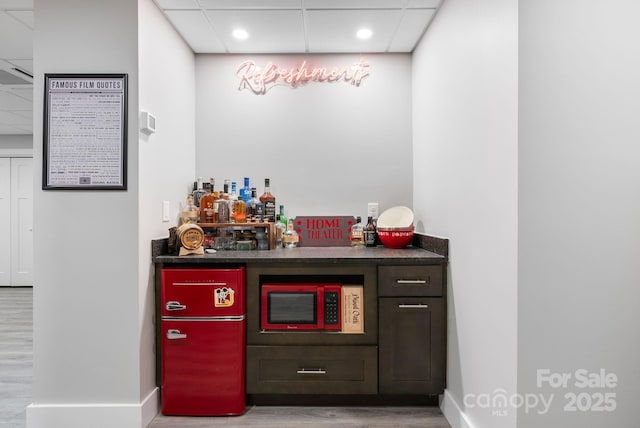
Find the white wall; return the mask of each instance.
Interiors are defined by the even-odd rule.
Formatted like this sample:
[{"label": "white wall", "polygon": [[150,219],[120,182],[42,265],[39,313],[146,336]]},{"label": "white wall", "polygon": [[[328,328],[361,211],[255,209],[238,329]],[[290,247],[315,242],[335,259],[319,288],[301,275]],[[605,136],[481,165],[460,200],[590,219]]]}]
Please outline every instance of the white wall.
[{"label": "white wall", "polygon": [[414,207],[419,231],[448,237],[450,242],[448,329],[447,387],[442,408],[453,427],[515,427],[517,412],[513,409],[494,409],[484,405],[480,395],[516,394],[517,328],[517,99],[517,2],[513,0],[495,0],[480,2],[469,0],[446,0],[413,56]]},{"label": "white wall", "polygon": [[196,173],[204,178],[215,177],[217,188],[222,189],[222,179],[237,180],[241,186],[244,175],[249,176],[260,196],[264,187],[264,178],[269,177],[277,205],[283,202],[288,216],[307,215],[360,215],[366,219],[368,202],[379,202],[381,211],[395,205],[411,205],[412,186],[411,105],[411,57],[407,54],[366,54],[361,57],[371,65],[370,74],[358,87],[343,82],[327,83],[313,83],[294,89],[283,86],[274,87],[262,96],[247,90],[238,90],[239,83],[235,74],[237,65],[250,58],[263,67],[269,60],[287,69],[307,60],[310,66],[349,66],[362,58],[358,55],[263,55],[200,55],[196,57],[197,106],[196,139]]},{"label": "white wall", "polygon": [[[153,113],[157,120],[157,132],[151,135],[140,133],[138,176],[141,191],[139,197],[139,256],[140,270],[139,274],[141,310],[140,317],[141,340],[140,347],[141,383],[141,400],[155,388],[155,367],[153,314],[155,293],[150,241],[154,238],[168,236],[168,228],[177,225],[178,209],[185,196],[185,185],[193,180],[195,168],[195,86],[194,54],[151,0],[139,0],[139,109]],[[171,202],[171,221],[162,222],[162,204],[164,200]]]},{"label": "white wall", "polygon": [[[539,0],[534,2],[520,1],[519,222],[519,316],[518,389],[523,394],[555,395],[548,414],[520,411],[518,427],[638,427],[637,400],[640,395],[640,313],[637,306],[640,301],[640,180],[640,124],[640,28],[636,20],[640,13],[640,4],[634,1],[619,0],[608,2]],[[618,378],[616,387],[596,388],[577,388],[575,372],[581,369],[598,373],[602,369]],[[550,388],[546,382],[539,388],[535,382],[538,369],[571,375],[566,387]],[[597,404],[599,395],[614,393],[615,411],[592,411],[588,404]],[[581,400],[587,411],[565,411],[564,406],[572,404],[566,394],[583,394]]]},{"label": "white wall", "polygon": [[128,190],[122,191],[41,191],[42,150],[34,150],[35,189],[34,200],[35,285],[34,290],[34,360],[33,403],[27,410],[28,428],[47,427],[83,428],[96,425],[130,427],[141,426],[140,350],[139,253],[138,198],[139,192],[137,166],[138,162],[138,33],[138,4],[127,0],[116,0],[108,2],[76,0],[36,0],[34,6],[34,141],[42,141],[43,83],[45,73],[128,73]]}]

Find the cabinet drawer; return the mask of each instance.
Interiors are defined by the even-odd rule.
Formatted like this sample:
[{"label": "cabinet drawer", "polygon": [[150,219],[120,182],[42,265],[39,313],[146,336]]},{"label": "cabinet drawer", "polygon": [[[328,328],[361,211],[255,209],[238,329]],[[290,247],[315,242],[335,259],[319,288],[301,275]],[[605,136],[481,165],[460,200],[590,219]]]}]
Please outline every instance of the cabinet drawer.
[{"label": "cabinet drawer", "polygon": [[377,346],[248,346],[247,351],[247,393],[254,394],[377,394]]},{"label": "cabinet drawer", "polygon": [[379,266],[378,271],[378,292],[379,296],[442,296],[443,292],[443,265],[411,265],[407,266]]}]

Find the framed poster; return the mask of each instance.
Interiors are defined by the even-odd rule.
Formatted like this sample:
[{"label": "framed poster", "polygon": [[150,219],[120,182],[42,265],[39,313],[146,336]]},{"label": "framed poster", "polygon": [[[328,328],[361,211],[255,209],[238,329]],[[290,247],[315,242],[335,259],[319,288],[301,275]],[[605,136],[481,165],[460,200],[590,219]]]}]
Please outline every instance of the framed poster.
[{"label": "framed poster", "polygon": [[126,190],[127,186],[127,74],[45,74],[44,118],[43,139],[43,190]]}]

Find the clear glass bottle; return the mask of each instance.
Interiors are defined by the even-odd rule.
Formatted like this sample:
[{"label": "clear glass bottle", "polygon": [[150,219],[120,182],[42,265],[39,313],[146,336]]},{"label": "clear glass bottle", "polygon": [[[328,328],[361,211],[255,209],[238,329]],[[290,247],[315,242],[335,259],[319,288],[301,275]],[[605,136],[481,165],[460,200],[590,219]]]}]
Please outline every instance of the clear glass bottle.
[{"label": "clear glass bottle", "polygon": [[360,248],[365,246],[364,231],[364,227],[362,224],[360,215],[356,218],[356,223],[352,226],[350,230],[350,234],[351,246],[355,248]]},{"label": "clear glass bottle", "polygon": [[195,206],[192,194],[187,196],[186,204],[183,209],[181,213],[181,224],[188,223],[197,223],[198,221],[199,211],[198,207]]},{"label": "clear glass bottle", "polygon": [[373,217],[369,215],[368,221],[364,229],[364,238],[366,247],[376,247],[376,234],[377,236],[375,224],[373,222]]},{"label": "clear glass bottle", "polygon": [[217,201],[218,207],[218,217],[217,222],[222,223],[226,223],[230,222],[230,218],[231,214],[228,200],[229,194],[228,195],[229,189],[229,180],[225,180],[223,193],[220,194]]},{"label": "clear glass bottle", "polygon": [[296,248],[298,244],[299,240],[299,236],[297,232],[294,228],[294,224],[293,219],[289,219],[287,226],[287,230],[284,232],[283,239],[283,244],[285,248]]},{"label": "clear glass bottle", "polygon": [[276,216],[276,221],[274,226],[275,242],[275,248],[282,248],[283,246],[283,237],[286,230],[285,224],[281,221],[281,217],[278,213]]},{"label": "clear glass bottle", "polygon": [[271,194],[270,187],[270,179],[265,177],[265,184],[264,193],[258,198],[264,205],[264,221],[271,222],[275,222],[276,206],[276,200],[275,195]]},{"label": "clear glass bottle", "polygon": [[194,205],[198,207],[200,206],[200,200],[203,195],[204,197],[205,191],[203,188],[203,181],[202,177],[198,177],[196,181],[196,188],[192,193]]}]

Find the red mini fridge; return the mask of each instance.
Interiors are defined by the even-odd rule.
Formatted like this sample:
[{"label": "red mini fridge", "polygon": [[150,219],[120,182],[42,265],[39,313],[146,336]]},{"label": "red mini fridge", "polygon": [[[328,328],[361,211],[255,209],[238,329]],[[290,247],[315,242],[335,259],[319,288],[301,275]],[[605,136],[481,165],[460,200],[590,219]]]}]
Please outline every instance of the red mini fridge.
[{"label": "red mini fridge", "polygon": [[245,340],[246,322],[245,295],[245,272],[243,267],[225,269],[186,269],[174,268],[162,269],[161,276],[161,326],[162,342],[161,371],[162,383],[161,387],[162,411],[164,415],[220,416],[225,415],[240,415],[244,413],[246,404],[245,385]]}]

